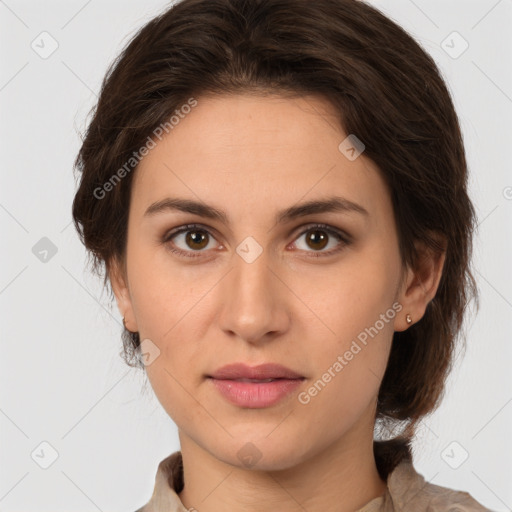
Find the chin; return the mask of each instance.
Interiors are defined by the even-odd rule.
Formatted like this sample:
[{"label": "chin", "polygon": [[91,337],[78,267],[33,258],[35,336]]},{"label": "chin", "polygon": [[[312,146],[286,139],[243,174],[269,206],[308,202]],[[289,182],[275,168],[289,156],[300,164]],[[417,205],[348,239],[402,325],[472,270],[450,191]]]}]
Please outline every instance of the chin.
[{"label": "chin", "polygon": [[228,453],[224,451],[213,454],[222,461],[238,468],[257,471],[277,471],[289,469],[301,463],[305,459],[305,454],[297,451],[297,447],[300,443],[290,443],[290,438],[285,446],[281,440],[276,438],[273,442],[266,439],[251,441],[238,441],[233,442],[233,450]]}]

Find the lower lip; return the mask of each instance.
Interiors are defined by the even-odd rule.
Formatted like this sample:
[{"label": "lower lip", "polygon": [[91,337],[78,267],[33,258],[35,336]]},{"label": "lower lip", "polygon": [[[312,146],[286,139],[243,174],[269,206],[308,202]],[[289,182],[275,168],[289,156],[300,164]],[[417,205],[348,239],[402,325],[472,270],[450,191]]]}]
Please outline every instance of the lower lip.
[{"label": "lower lip", "polygon": [[277,403],[296,389],[302,383],[303,379],[280,379],[270,382],[242,382],[234,380],[228,380],[209,378],[220,392],[228,401],[237,406],[251,408],[263,408],[271,406]]}]

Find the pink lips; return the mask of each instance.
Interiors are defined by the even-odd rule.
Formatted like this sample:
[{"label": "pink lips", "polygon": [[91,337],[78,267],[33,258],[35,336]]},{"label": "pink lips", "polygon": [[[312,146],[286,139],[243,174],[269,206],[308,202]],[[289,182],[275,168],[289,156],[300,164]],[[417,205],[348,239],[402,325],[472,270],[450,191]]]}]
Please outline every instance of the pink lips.
[{"label": "pink lips", "polygon": [[272,363],[250,367],[242,363],[237,363],[225,366],[208,376],[214,385],[229,402],[240,407],[255,408],[261,408],[268,407],[277,403],[303,383],[304,377],[281,365]]}]

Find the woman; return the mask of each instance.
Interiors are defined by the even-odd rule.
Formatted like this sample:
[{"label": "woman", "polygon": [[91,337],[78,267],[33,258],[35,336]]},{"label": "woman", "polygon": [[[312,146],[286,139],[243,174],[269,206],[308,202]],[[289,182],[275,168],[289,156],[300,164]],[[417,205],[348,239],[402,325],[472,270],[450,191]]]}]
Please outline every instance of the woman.
[{"label": "woman", "polygon": [[144,26],[106,74],[100,98],[76,162],[82,178],[72,207],[75,224],[99,271],[105,265],[105,285],[110,284],[124,321],[123,338],[127,363],[144,368],[159,401],[178,427],[181,449],[159,463],[153,497],[140,511],[315,511],[488,511],[468,494],[427,483],[412,465],[411,444],[417,423],[439,404],[466,306],[476,289],[470,266],[474,210],[467,193],[467,168],[459,123],[449,94],[434,62],[407,33],[373,7],[355,0],[183,0]]}]

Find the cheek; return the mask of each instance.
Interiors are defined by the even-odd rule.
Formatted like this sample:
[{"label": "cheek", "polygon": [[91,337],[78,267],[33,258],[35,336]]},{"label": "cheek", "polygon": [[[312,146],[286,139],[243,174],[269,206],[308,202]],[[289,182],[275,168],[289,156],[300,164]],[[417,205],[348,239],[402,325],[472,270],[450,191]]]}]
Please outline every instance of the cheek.
[{"label": "cheek", "polygon": [[[310,347],[311,358],[314,362],[315,374],[299,401],[312,417],[323,418],[318,424],[326,436],[333,432],[339,432],[355,422],[376,398],[387,365],[393,334],[393,320],[401,306],[393,302],[394,297],[392,287],[387,278],[382,278],[382,272],[375,274],[368,272],[355,272],[336,285],[331,284],[329,291],[318,297],[317,305],[322,314],[322,320],[333,332],[323,331],[322,342]],[[316,339],[312,328],[308,335],[308,340]]]},{"label": "cheek", "polygon": [[187,267],[180,265],[162,246],[154,246],[146,241],[138,246],[131,247],[130,257],[128,264],[132,302],[139,330],[144,336],[161,340],[168,338],[179,323],[186,319],[188,311],[192,311],[200,298],[207,290],[208,282],[212,277],[202,270],[200,265]]},{"label": "cheek", "polygon": [[[380,251],[367,250],[352,253],[337,266],[333,266],[330,270],[324,269],[311,276],[297,277],[298,293],[306,297],[305,301],[329,329],[332,339],[338,339],[337,348],[341,348],[360,333],[374,325],[392,306],[394,301],[400,266],[397,256]],[[395,313],[392,309],[385,319],[385,326],[378,322],[378,328],[389,335],[392,330]]]},{"label": "cheek", "polygon": [[[376,392],[386,367],[394,330],[394,320],[402,306],[395,302],[395,289],[398,277],[399,263],[397,259],[385,254],[368,251],[344,261],[337,271],[331,274],[328,285],[317,288],[315,293],[308,296],[309,303],[327,329],[322,328],[323,335],[321,344],[316,345],[315,361],[316,377],[321,379],[320,386],[327,382],[330,389],[335,389],[339,397],[343,396],[343,404],[350,406],[357,404],[362,395],[369,397]],[[315,339],[314,328],[307,337],[311,340]]]},{"label": "cheek", "polygon": [[166,410],[170,407],[179,411],[184,392],[183,386],[187,387],[200,381],[202,377],[197,370],[199,362],[203,360],[208,340],[204,332],[214,319],[214,310],[211,306],[211,291],[219,280],[218,272],[201,265],[186,267],[178,264],[160,248],[158,249],[134,250],[129,265],[130,285],[132,293],[132,303],[141,340],[148,339],[155,345],[158,356],[151,365],[146,366],[146,371],[158,398],[167,401]]}]

